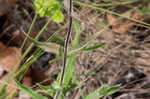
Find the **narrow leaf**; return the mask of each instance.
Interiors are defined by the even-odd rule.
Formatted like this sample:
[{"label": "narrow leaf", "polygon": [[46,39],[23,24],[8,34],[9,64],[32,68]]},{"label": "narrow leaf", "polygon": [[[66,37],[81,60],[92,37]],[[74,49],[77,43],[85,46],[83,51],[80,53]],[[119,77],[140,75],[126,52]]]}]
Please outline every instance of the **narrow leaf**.
[{"label": "narrow leaf", "polygon": [[118,87],[119,89],[120,85],[111,86],[107,84],[104,84],[104,85],[97,89],[93,92],[88,95],[89,96],[84,97],[84,99],[99,99],[103,97],[104,96],[112,94],[118,91]]},{"label": "narrow leaf", "polygon": [[56,53],[54,54],[59,55],[59,53],[60,45],[59,45],[55,43],[48,42],[46,43],[43,44],[45,45],[37,46],[43,49],[45,51],[51,53]]},{"label": "narrow leaf", "polygon": [[75,36],[74,40],[70,43],[72,43],[72,47],[73,45],[74,47],[78,45],[80,39],[80,35],[81,31],[79,22],[75,20],[73,22],[73,29],[75,32],[76,33]]},{"label": "narrow leaf", "polygon": [[47,99],[47,98],[37,93],[31,89],[26,87],[22,85],[21,86],[21,82],[20,84],[19,82],[15,80],[16,85],[24,92],[31,96],[33,99]]},{"label": "narrow leaf", "polygon": [[43,45],[43,42],[40,42],[34,39],[27,34],[22,30],[23,34],[31,41],[33,41],[31,42],[38,46],[39,45]]},{"label": "narrow leaf", "polygon": [[54,35],[50,37],[52,37],[50,40],[50,41],[55,42],[57,42],[59,44],[64,44],[65,41],[61,38],[58,37]]},{"label": "narrow leaf", "polygon": [[106,43],[102,43],[95,45],[91,47],[85,48],[81,51],[89,51],[97,49],[104,46]]},{"label": "narrow leaf", "polygon": [[[41,48],[45,51],[50,53],[54,53],[58,55],[59,53],[59,51],[60,45],[56,44],[57,43],[45,42],[40,42],[34,39],[25,33],[24,34],[28,39],[32,41],[32,43],[33,43],[37,46]],[[55,39],[56,39],[56,38],[55,37]],[[58,38],[57,37],[57,39],[58,39]]]},{"label": "narrow leaf", "polygon": [[42,90],[51,96],[54,97],[56,91],[51,85],[49,86],[44,86],[40,84],[37,84]]}]

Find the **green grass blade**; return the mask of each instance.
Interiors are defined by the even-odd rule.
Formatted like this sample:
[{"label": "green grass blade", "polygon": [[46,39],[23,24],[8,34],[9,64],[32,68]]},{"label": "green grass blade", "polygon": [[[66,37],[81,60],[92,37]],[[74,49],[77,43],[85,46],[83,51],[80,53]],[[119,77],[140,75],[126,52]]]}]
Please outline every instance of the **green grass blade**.
[{"label": "green grass blade", "polygon": [[[45,51],[50,53],[54,53],[58,55],[59,54],[59,50],[60,46],[58,44],[49,42],[40,42],[34,39],[28,35],[24,33],[27,38],[33,42],[31,43],[33,43],[40,48],[41,48]],[[57,37],[57,39],[58,39],[58,38]]]},{"label": "green grass blade", "polygon": [[87,40],[81,44],[79,44],[70,51],[69,54],[70,56],[70,54],[78,52],[85,48],[88,44],[95,40],[97,36],[98,36],[107,29],[110,25],[106,25],[105,28],[104,28],[101,30],[97,32],[91,37]]},{"label": "green grass blade", "polygon": [[97,89],[93,92],[88,95],[89,96],[84,97],[84,99],[99,99],[103,97],[103,96],[110,95],[118,91],[118,87],[119,89],[120,85],[111,86],[107,84],[104,84],[104,85]]},{"label": "green grass blade", "polygon": [[[25,36],[26,36],[26,38],[32,41],[32,44],[33,42],[36,46],[40,46],[44,45],[45,42],[41,42],[36,40],[37,39],[34,39],[27,34],[23,31]],[[64,42],[64,40],[60,38],[59,38],[54,35],[52,39],[50,40],[53,41],[58,42],[63,44]]]},{"label": "green grass blade", "polygon": [[[12,71],[14,71],[11,73],[16,74],[14,73],[13,73],[16,69],[21,63],[22,61],[30,51],[34,45],[34,43],[31,43],[33,44],[29,44],[31,45],[26,49],[21,58],[19,62],[16,66]],[[35,38],[35,40],[38,40],[43,32],[47,27],[50,22],[51,22],[51,18],[49,18],[45,25],[43,27],[40,31]],[[17,75],[21,73],[19,72],[23,72],[22,69],[23,70],[28,67],[23,67],[27,65],[24,65],[18,70],[20,71],[17,71],[16,75],[12,76],[14,77],[15,76],[16,77],[20,75]],[[21,71],[20,70],[21,68]]]},{"label": "green grass blade", "polygon": [[33,44],[34,43],[36,46],[44,45],[43,42],[40,42],[34,39],[27,34],[23,31],[23,32],[27,39],[31,40]]},{"label": "green grass blade", "polygon": [[91,51],[99,48],[104,46],[106,43],[102,43],[95,45],[91,47],[85,48],[81,51]]},{"label": "green grass blade", "polygon": [[[110,10],[98,7],[96,7],[96,6],[85,3],[76,1],[74,0],[73,2],[76,4],[80,6],[84,6],[97,10],[104,12],[106,12],[120,17],[133,21],[147,26],[150,26],[150,24],[136,19],[126,16],[122,14],[116,13],[118,12],[110,11]],[[136,7],[134,8],[136,8],[140,7],[138,6]]]},{"label": "green grass blade", "polygon": [[15,80],[15,82],[17,86],[18,87],[24,92],[31,96],[33,99],[47,99],[47,98],[37,93],[31,89],[24,86],[22,84]]},{"label": "green grass blade", "polygon": [[[37,18],[37,13],[34,17],[32,22],[27,33],[27,35],[30,35],[32,28],[35,23]],[[26,37],[23,42],[20,49],[22,50],[27,40],[27,37]]]},{"label": "green grass blade", "polygon": [[37,84],[42,90],[51,96],[54,97],[56,90],[51,86],[53,85],[48,86],[44,86],[40,84]]},{"label": "green grass blade", "polygon": [[94,3],[89,3],[91,4],[98,7],[109,7],[114,6],[125,5],[134,3],[138,1],[139,0],[126,0],[128,1],[119,2],[113,1],[115,2],[105,3],[96,4]]},{"label": "green grass blade", "polygon": [[125,5],[137,2],[139,0],[125,0],[127,1],[119,2],[118,1],[118,5]]},{"label": "green grass blade", "polygon": [[54,35],[53,34],[53,38],[51,40],[52,42],[56,42],[62,44],[64,44],[65,41],[62,39]]},{"label": "green grass blade", "polygon": [[7,95],[6,90],[7,85],[5,83],[4,85],[0,87],[0,99],[5,99]]},{"label": "green grass blade", "polygon": [[[22,77],[24,73],[25,75],[25,73],[29,67],[30,67],[33,62],[37,60],[37,59],[40,55],[40,53],[36,54],[35,56],[31,56],[27,62],[22,65],[22,68],[19,69],[15,75],[15,77],[17,77],[22,75]],[[22,78],[21,76],[20,78]]]},{"label": "green grass blade", "polygon": [[39,46],[37,46],[43,49],[45,51],[51,53],[55,53],[58,57],[59,53],[59,49],[62,47],[58,44],[49,42],[48,42],[44,43],[44,45]]}]

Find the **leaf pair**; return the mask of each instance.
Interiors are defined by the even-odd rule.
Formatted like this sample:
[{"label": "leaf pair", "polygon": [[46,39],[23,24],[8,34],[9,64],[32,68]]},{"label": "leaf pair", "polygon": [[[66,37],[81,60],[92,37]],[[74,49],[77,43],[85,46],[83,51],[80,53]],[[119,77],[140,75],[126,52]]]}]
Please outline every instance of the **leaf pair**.
[{"label": "leaf pair", "polygon": [[28,94],[34,99],[47,99],[47,98],[39,94],[31,89],[24,86],[22,84],[15,80],[16,85],[24,92]]}]

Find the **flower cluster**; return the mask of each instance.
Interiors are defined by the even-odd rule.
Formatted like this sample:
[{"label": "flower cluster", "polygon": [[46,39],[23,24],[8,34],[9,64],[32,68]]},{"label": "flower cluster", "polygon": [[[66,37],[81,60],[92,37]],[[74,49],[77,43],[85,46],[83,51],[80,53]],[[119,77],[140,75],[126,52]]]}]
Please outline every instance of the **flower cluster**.
[{"label": "flower cluster", "polygon": [[35,0],[34,3],[36,13],[39,14],[40,17],[48,16],[52,17],[51,18],[54,22],[58,22],[58,23],[63,21],[64,19],[64,17],[61,11],[62,4],[60,2],[53,0]]}]

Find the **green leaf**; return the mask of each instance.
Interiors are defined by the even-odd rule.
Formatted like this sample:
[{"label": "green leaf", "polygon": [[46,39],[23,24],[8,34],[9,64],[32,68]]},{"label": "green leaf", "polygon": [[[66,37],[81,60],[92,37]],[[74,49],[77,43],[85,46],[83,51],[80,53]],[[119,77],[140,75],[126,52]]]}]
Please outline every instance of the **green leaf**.
[{"label": "green leaf", "polygon": [[81,51],[89,51],[94,50],[98,48],[102,47],[107,43],[101,43],[96,45],[95,45],[91,47],[85,48]]},{"label": "green leaf", "polygon": [[0,96],[2,96],[5,92],[6,94],[6,89],[7,85],[5,84],[1,86],[0,89]]},{"label": "green leaf", "polygon": [[93,92],[91,93],[87,96],[82,99],[99,99],[103,97],[103,96],[110,95],[118,91],[118,87],[119,89],[120,85],[111,86],[107,84],[104,84],[104,85],[97,89]]},{"label": "green leaf", "polygon": [[40,17],[49,16],[51,17],[54,22],[59,22],[57,23],[63,22],[64,18],[64,17],[61,11],[62,4],[59,2],[55,0],[35,0],[34,3],[36,13],[40,15]]},{"label": "green leaf", "polygon": [[33,99],[47,99],[47,98],[37,93],[31,89],[26,87],[22,85],[21,86],[21,82],[20,84],[19,82],[15,80],[16,85],[24,92],[31,96]]},{"label": "green leaf", "polygon": [[[75,79],[75,73],[74,72],[76,59],[77,57],[77,55],[72,55],[74,56],[68,57],[66,65],[66,72],[64,78],[64,84],[67,85],[75,83],[73,82]],[[80,36],[80,31],[81,33],[80,28],[80,26],[78,22],[79,21],[73,21],[73,27],[76,34],[75,33],[75,38],[74,39],[71,43],[73,47],[79,44]],[[71,81],[74,83],[69,82]]]},{"label": "green leaf", "polygon": [[0,99],[7,99],[5,98],[9,95],[8,94],[6,91],[7,84],[6,86],[5,84],[1,86],[0,89]]},{"label": "green leaf", "polygon": [[55,11],[54,15],[51,17],[53,21],[58,23],[63,22],[64,18],[64,17],[61,11],[60,10],[56,10],[58,11]]},{"label": "green leaf", "polygon": [[70,43],[72,43],[72,47],[73,45],[74,47],[78,45],[80,38],[80,31],[81,33],[80,25],[78,21],[74,20],[73,23],[73,29],[75,32],[76,33],[75,36],[74,40]]},{"label": "green leaf", "polygon": [[[32,43],[33,43],[40,48],[41,48],[45,51],[50,53],[54,53],[58,55],[59,53],[59,51],[60,45],[56,44],[57,43],[45,42],[40,42],[34,39],[28,35],[24,33],[24,34],[28,39],[32,41]],[[55,37],[55,39],[56,39],[56,38]],[[57,37],[57,39],[58,39],[58,38]]]},{"label": "green leaf", "polygon": [[101,33],[105,31],[105,28],[97,32],[87,40],[84,42],[80,44],[79,44],[70,51],[69,54],[78,52],[83,50],[88,44],[96,39],[96,37],[100,35]]},{"label": "green leaf", "polygon": [[33,42],[31,43],[33,43],[37,46],[45,45],[44,44],[44,43],[36,40],[34,39],[24,32],[24,34],[27,38],[28,39],[31,41]]},{"label": "green leaf", "polygon": [[70,82],[71,79],[72,81],[76,78],[73,77],[75,77],[74,72],[74,67],[76,59],[77,56],[75,55],[73,56],[72,56],[67,59],[66,68],[67,68],[66,71],[64,79],[64,84],[68,85]]},{"label": "green leaf", "polygon": [[37,84],[42,90],[51,96],[54,97],[54,96],[56,92],[56,90],[51,86],[44,86],[40,84]]},{"label": "green leaf", "polygon": [[65,41],[61,38],[58,37],[54,35],[53,36],[50,41],[55,42],[59,44],[64,44]]},{"label": "green leaf", "polygon": [[[75,82],[75,73],[74,72],[75,68],[75,64],[77,56],[78,55],[75,55],[71,56],[67,58],[66,67],[64,78],[64,83],[62,85],[63,89],[64,90],[60,92],[63,93],[64,97],[66,94],[66,93],[70,91],[76,87],[77,85]],[[71,42],[72,46],[75,46],[79,43],[80,31],[77,31],[78,28],[79,30],[79,27],[76,27],[76,31],[75,30],[76,34],[74,40]],[[60,82],[61,72],[57,78],[57,82]],[[77,26],[77,21],[75,25],[74,23],[74,29],[76,24]]]},{"label": "green leaf", "polygon": [[45,42],[43,45],[37,46],[43,49],[45,51],[51,53],[56,53],[54,54],[59,55],[59,51],[61,47],[60,46],[59,44],[49,42]]}]

